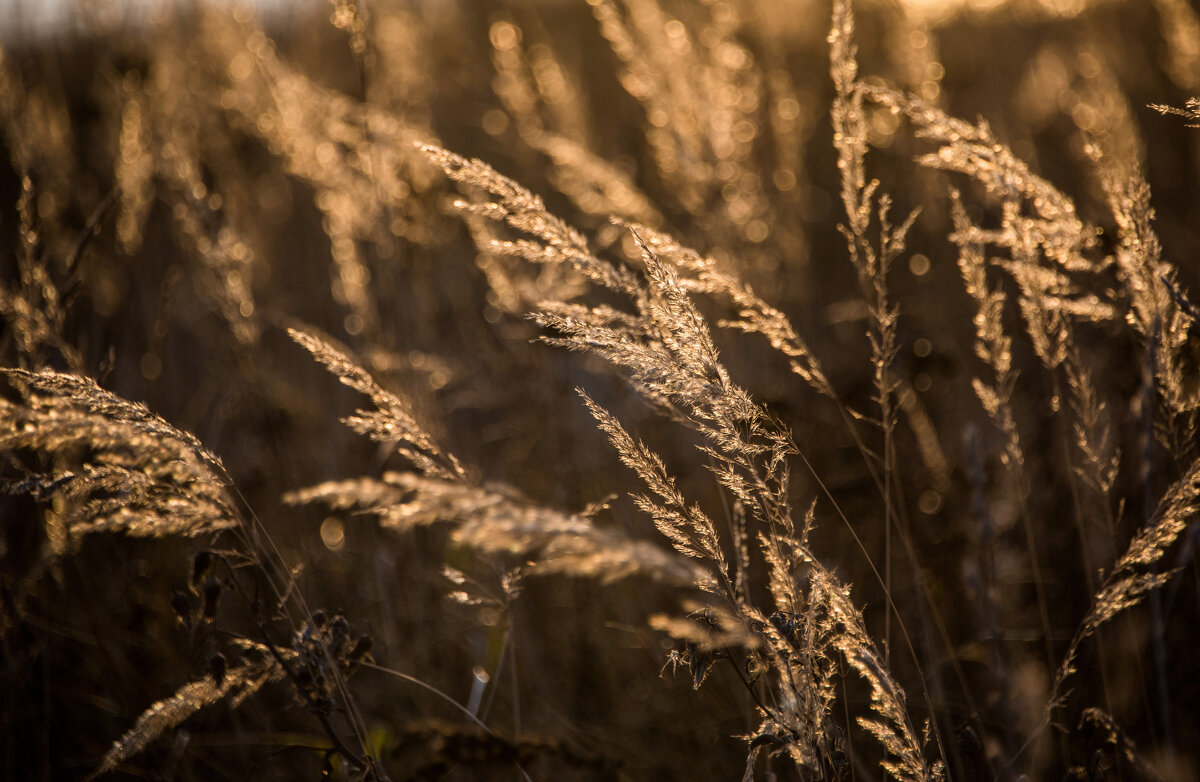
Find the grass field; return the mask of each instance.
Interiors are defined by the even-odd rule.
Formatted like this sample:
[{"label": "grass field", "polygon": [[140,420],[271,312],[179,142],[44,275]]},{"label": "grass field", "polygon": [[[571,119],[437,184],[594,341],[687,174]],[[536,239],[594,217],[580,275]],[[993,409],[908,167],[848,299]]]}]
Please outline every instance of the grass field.
[{"label": "grass field", "polygon": [[1191,780],[1200,775],[1197,645],[1200,364],[1192,291],[1200,278],[1200,18],[1186,0],[1025,0],[949,3],[824,0],[504,0],[497,3],[335,0],[257,14],[238,5],[167,4],[135,23],[115,3],[81,3],[61,32],[0,36],[0,732],[0,779],[302,779]]}]

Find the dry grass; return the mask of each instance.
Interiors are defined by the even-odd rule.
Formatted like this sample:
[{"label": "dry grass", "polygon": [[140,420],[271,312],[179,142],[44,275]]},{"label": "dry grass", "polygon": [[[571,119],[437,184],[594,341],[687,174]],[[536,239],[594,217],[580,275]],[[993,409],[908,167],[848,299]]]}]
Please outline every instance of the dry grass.
[{"label": "dry grass", "polygon": [[0,638],[4,651],[2,776],[13,779],[145,776],[169,778],[510,779],[597,778],[1186,780],[1196,775],[1195,635],[1200,383],[1189,258],[1197,251],[1198,166],[1196,15],[1184,2],[1095,2],[1060,20],[1033,0],[960,15],[848,0],[783,10],[761,3],[589,0],[588,5],[339,2],[283,20],[207,5],[176,9],[139,28],[99,14],[62,38],[0,48],[2,271]]}]

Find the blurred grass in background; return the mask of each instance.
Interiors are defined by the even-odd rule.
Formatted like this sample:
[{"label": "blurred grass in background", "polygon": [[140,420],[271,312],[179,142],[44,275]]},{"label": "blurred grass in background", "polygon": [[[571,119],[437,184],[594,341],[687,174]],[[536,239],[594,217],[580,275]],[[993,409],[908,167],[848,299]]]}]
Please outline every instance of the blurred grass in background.
[{"label": "blurred grass in background", "polygon": [[[510,561],[473,554],[435,526],[396,536],[366,517],[284,504],[282,496],[313,484],[394,469],[396,460],[340,425],[360,402],[287,338],[286,327],[308,325],[350,346],[376,378],[413,400],[422,423],[486,484],[568,512],[617,496],[596,522],[651,542],[657,536],[625,494],[633,484],[574,393],[579,385],[665,458],[683,493],[720,516],[731,505],[679,430],[659,420],[598,360],[541,345],[527,311],[579,283],[568,274],[477,249],[494,229],[453,213],[458,192],[412,145],[425,140],[485,161],[543,197],[549,210],[587,233],[596,253],[638,255],[630,235],[610,214],[660,228],[731,270],[794,323],[847,409],[871,410],[874,391],[866,307],[838,225],[845,220],[831,123],[827,4],[810,2],[338,2],[253,11],[228,5],[163,4],[136,22],[118,5],[79,2],[62,28],[31,19],[35,6],[14,6],[0,20],[0,231],[5,292],[53,288],[26,312],[7,304],[4,365],[75,370],[152,410],[220,454],[246,505],[256,510],[309,605],[341,613],[374,639],[372,657],[467,704],[485,679],[486,723],[506,740],[488,743],[458,711],[425,689],[370,668],[352,679],[353,695],[393,778],[516,778],[515,759],[535,778],[736,779],[759,719],[746,685],[726,666],[693,693],[689,674],[661,672],[672,640],[647,627],[649,616],[678,612],[683,593],[638,576],[612,584],[561,575],[527,579],[515,600],[499,590]],[[996,229],[1001,210],[983,189],[913,162],[933,149],[897,112],[867,104],[868,171],[895,200],[895,217],[921,210],[887,283],[898,307],[893,501],[908,550],[892,540],[871,472],[836,404],[809,389],[764,342],[724,330],[715,334],[729,372],[790,429],[805,461],[792,464],[795,507],[819,500],[811,545],[853,590],[919,725],[930,719],[947,739],[951,778],[1054,779],[1082,767],[1087,779],[1191,779],[1197,774],[1196,577],[1190,532],[1165,567],[1184,569],[1154,603],[1119,616],[1085,647],[1063,725],[1017,756],[1040,722],[1056,664],[1093,600],[1099,578],[1195,454],[1188,427],[1148,436],[1144,347],[1120,322],[1079,325],[1071,335],[1107,409],[1119,471],[1110,494],[1082,489],[1060,379],[1042,368],[1013,304],[1001,316],[1020,378],[1012,407],[1026,457],[1024,485],[1002,463],[1005,441],[975,399],[974,308],[958,269],[948,185],[964,189],[970,220]],[[1047,0],[940,3],[859,3],[857,38],[861,78],[886,81],[972,122],[977,118],[1036,172],[1074,199],[1103,256],[1117,251],[1116,228],[1089,145],[1146,174],[1165,257],[1177,265],[1180,291],[1194,289],[1200,240],[1200,132],[1148,105],[1180,105],[1200,91],[1200,24],[1184,0]],[[253,623],[231,599],[219,623],[184,628],[171,610],[200,542],[83,536],[69,555],[53,556],[30,497],[0,498],[3,777],[10,779],[82,779],[147,706],[206,673],[227,628]],[[285,686],[269,686],[240,710],[212,707],[154,742],[119,773],[171,779],[291,779],[319,774],[328,741]],[[846,737],[844,775],[881,778],[875,755],[841,706],[828,717]],[[1080,720],[1085,706],[1101,706],[1134,741],[1145,769]],[[470,574],[490,597],[472,605],[449,600],[445,565]],[[1120,291],[1111,266],[1086,274],[1087,291]],[[1041,618],[1030,560],[1040,561],[1048,627]],[[861,705],[869,692],[851,677],[838,697]],[[697,300],[712,323],[731,315],[721,303]],[[882,454],[876,430],[862,426],[868,454]],[[885,574],[899,615],[889,617],[879,572]],[[1037,529],[1032,546],[1019,521],[1024,511]],[[1090,769],[1098,746],[1113,770]],[[899,618],[917,656],[899,644]],[[1018,299],[1012,278],[992,281]]]}]

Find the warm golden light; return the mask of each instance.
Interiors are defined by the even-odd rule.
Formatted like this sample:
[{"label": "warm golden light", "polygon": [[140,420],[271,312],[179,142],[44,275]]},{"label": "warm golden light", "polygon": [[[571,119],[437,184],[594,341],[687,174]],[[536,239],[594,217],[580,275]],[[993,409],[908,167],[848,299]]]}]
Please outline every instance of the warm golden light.
[{"label": "warm golden light", "polygon": [[320,536],[324,545],[331,551],[339,551],[345,546],[346,540],[344,525],[342,521],[334,517],[327,517],[322,523],[320,527]]},{"label": "warm golden light", "polygon": [[1200,779],[1197,631],[1196,528],[1200,512],[1200,19],[1191,0],[0,0],[0,725],[0,779],[589,779],[904,780]]}]

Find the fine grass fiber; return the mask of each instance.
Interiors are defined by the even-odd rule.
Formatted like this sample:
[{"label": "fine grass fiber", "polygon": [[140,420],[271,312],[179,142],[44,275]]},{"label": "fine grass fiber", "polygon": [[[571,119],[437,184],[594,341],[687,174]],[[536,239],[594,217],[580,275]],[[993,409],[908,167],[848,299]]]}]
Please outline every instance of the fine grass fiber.
[{"label": "fine grass fiber", "polygon": [[334,779],[1191,780],[1200,775],[1197,654],[1200,372],[1194,287],[1200,232],[1200,16],[1183,0],[1014,0],[984,3],[636,0],[441,2],[334,0],[275,11],[203,2],[166,5],[136,23],[111,3],[81,4],[69,30],[4,36],[0,57],[0,535],[0,777],[7,779]]}]

